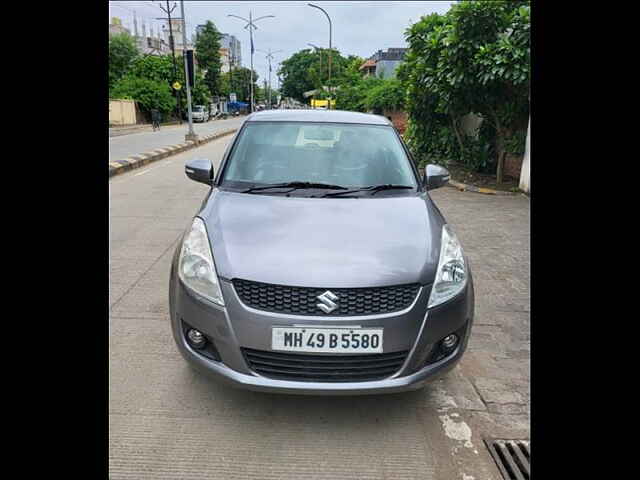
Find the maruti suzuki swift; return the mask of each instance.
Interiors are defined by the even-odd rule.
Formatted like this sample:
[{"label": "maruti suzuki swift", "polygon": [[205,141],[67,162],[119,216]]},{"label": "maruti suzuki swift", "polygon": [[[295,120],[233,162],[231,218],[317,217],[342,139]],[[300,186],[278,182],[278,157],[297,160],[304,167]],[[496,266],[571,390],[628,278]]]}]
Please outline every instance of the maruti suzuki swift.
[{"label": "maruti suzuki swift", "polygon": [[252,390],[301,394],[375,394],[416,389],[455,366],[467,347],[474,316],[474,288],[469,264],[453,228],[446,222],[428,192],[447,183],[450,174],[444,168],[429,164],[422,179],[404,142],[390,122],[382,116],[343,111],[273,110],[250,114],[229,144],[216,174],[209,159],[193,159],[185,165],[187,177],[211,187],[179,243],[172,261],[169,291],[171,327],[179,351],[192,366],[234,386]]}]

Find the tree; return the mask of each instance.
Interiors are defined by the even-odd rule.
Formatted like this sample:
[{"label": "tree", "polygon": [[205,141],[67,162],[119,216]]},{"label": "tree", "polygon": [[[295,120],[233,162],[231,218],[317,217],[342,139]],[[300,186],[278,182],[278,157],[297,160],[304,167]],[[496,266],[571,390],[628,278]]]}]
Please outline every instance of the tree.
[{"label": "tree", "polygon": [[228,98],[230,93],[233,93],[231,87],[232,75],[232,71],[220,74],[219,92],[220,96],[224,96],[224,97]]},{"label": "tree", "polygon": [[[446,15],[428,15],[409,28],[406,34],[409,47],[404,64],[399,69],[398,76],[407,88],[407,105],[410,121],[409,130],[410,144],[421,154],[434,154],[434,146],[446,146],[447,154],[453,153],[471,161],[478,156],[478,148],[468,148],[470,143],[458,126],[459,117],[471,112],[477,113],[494,129],[497,155],[497,181],[502,182],[502,166],[510,139],[527,122],[530,69],[529,3],[518,1],[495,1],[491,2],[467,0],[454,5]],[[442,142],[434,141],[434,134],[444,135],[448,140]],[[487,145],[480,145],[482,151]]]},{"label": "tree", "polygon": [[364,104],[367,109],[382,113],[385,110],[403,110],[405,99],[405,89],[402,83],[397,79],[392,78],[382,81],[368,90],[365,96]]},{"label": "tree", "polygon": [[195,56],[200,69],[205,70],[204,81],[212,97],[213,96],[219,95],[220,85],[221,63],[220,56],[220,42],[221,36],[212,21],[207,21],[204,27],[197,37],[195,44]]},{"label": "tree", "polygon": [[127,33],[123,33],[110,36],[109,41],[109,87],[111,87],[128,72],[132,62],[139,54],[134,38]]},{"label": "tree", "polygon": [[282,78],[282,90],[284,95],[295,99],[303,103],[307,101],[302,94],[307,91],[313,90],[318,86],[314,81],[317,77],[317,73],[320,67],[320,55],[311,51],[310,49],[304,49],[297,52],[287,59],[281,62],[278,73]]},{"label": "tree", "polygon": [[115,98],[135,100],[140,106],[142,110],[148,112],[154,108],[166,114],[172,112],[176,104],[170,88],[166,83],[156,80],[138,77],[131,75],[126,75],[117,81],[112,90],[112,96]]},{"label": "tree", "polygon": [[367,112],[370,108],[366,100],[368,92],[381,84],[382,80],[374,77],[364,77],[358,68],[366,61],[364,59],[356,56],[350,56],[345,59],[340,75],[337,80],[336,93],[336,108],[341,110]]},{"label": "tree", "polygon": [[372,107],[367,98],[370,92],[383,84],[384,80],[374,77],[364,77],[360,77],[348,83],[346,81],[337,87],[336,96],[336,108],[341,110],[365,112],[370,111]]},{"label": "tree", "polygon": [[[337,49],[324,49],[313,51],[309,49],[303,49],[282,62],[277,74],[283,78],[281,88],[283,96],[293,98],[304,103],[308,102],[303,93],[308,91],[321,89],[323,87],[336,87],[343,84],[348,67],[356,57],[352,56],[344,58]],[[331,82],[328,78],[328,67],[329,57],[331,57]]]},{"label": "tree", "polygon": [[134,76],[166,83],[170,86],[174,80],[182,80],[180,72],[184,70],[177,69],[177,79],[173,78],[173,64],[171,55],[158,56],[156,55],[142,55],[132,61],[130,69],[130,74]]},{"label": "tree", "polygon": [[[220,95],[227,97],[231,93],[236,93],[237,101],[250,103],[250,77],[251,71],[249,68],[241,67],[232,68],[232,71],[221,74],[220,86]],[[259,76],[254,70],[253,74],[254,84],[254,92],[257,94],[259,87],[258,82]]]},{"label": "tree", "polygon": [[[196,72],[194,80],[195,81],[195,85],[191,87],[192,105],[208,105],[212,102],[212,97],[211,95],[205,79],[201,72]],[[187,111],[186,98],[186,94],[182,96],[183,104],[183,111]]]}]

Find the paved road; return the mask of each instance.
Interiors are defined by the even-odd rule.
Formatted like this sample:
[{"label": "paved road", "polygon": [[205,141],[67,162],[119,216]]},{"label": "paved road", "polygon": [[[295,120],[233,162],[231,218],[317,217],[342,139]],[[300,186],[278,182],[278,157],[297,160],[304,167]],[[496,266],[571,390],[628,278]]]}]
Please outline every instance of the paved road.
[{"label": "paved road", "polygon": [[116,177],[110,180],[110,305],[109,478],[114,479],[301,479],[347,479],[502,480],[482,441],[483,435],[506,438],[529,438],[529,201],[524,197],[495,197],[443,188],[432,195],[460,236],[474,271],[476,291],[476,320],[469,349],[458,368],[422,391],[396,395],[361,397],[304,397],[244,392],[217,384],[189,368],[174,346],[168,318],[168,281],[171,258],[179,237],[201,202],[207,187],[188,180],[183,173],[184,162],[196,156],[219,160],[229,136],[192,150]]},{"label": "paved road", "polygon": [[[183,142],[185,141],[185,135],[188,131],[188,125],[185,121],[182,126],[170,126],[162,127],[158,132],[148,131],[113,137],[109,137],[110,157],[110,161],[124,159],[131,155],[139,154],[159,148]],[[231,128],[238,127],[247,116],[234,117],[226,120],[214,120],[204,123],[194,123],[194,130],[197,134],[204,135]]]}]

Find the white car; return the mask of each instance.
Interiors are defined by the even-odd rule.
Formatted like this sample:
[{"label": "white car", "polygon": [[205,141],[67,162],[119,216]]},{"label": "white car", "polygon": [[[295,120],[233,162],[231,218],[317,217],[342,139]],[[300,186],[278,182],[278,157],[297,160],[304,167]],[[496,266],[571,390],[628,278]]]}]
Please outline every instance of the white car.
[{"label": "white car", "polygon": [[199,105],[195,105],[192,111],[192,115],[193,121],[207,122],[209,120],[209,116],[208,109],[205,108],[205,106]]}]

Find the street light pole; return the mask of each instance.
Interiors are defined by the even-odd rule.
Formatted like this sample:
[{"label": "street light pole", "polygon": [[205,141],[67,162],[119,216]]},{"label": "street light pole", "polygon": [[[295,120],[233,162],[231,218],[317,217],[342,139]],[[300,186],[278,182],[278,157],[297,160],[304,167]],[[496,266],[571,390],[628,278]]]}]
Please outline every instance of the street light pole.
[{"label": "street light pole", "polygon": [[332,52],[332,25],[331,20],[328,14],[325,10],[318,6],[313,4],[308,3],[308,6],[319,9],[324,13],[327,18],[329,22],[329,48],[328,73],[329,77],[328,81],[329,85],[329,92],[330,92],[328,104],[328,109],[331,109],[331,77]]},{"label": "street light pole", "polygon": [[268,81],[269,89],[268,99],[269,103],[269,109],[271,109],[271,70],[272,72],[271,63],[271,59],[274,59],[273,54],[276,53],[282,52],[284,50],[280,50],[273,52],[269,49],[268,53],[267,51],[257,50],[263,53],[267,53],[266,57],[264,58],[268,59],[269,69],[269,83]]},{"label": "street light pole", "polygon": [[254,49],[252,33],[253,29],[257,29],[255,22],[262,19],[267,18],[275,18],[275,15],[268,15],[264,16],[254,19],[252,17],[252,13],[250,10],[249,20],[239,16],[230,14],[227,16],[238,18],[246,22],[245,29],[249,28],[250,36],[251,60],[250,87],[250,101],[251,113],[253,113],[254,109],[253,72],[253,59]]},{"label": "street light pole", "polygon": [[189,72],[186,52],[187,48],[187,44],[186,27],[184,9],[184,1],[180,0],[181,12],[182,19],[183,53],[186,89],[188,114],[188,123],[189,129],[188,133],[185,137],[185,141],[192,140],[197,143],[197,136],[193,129],[192,113],[190,84],[189,79]]}]

